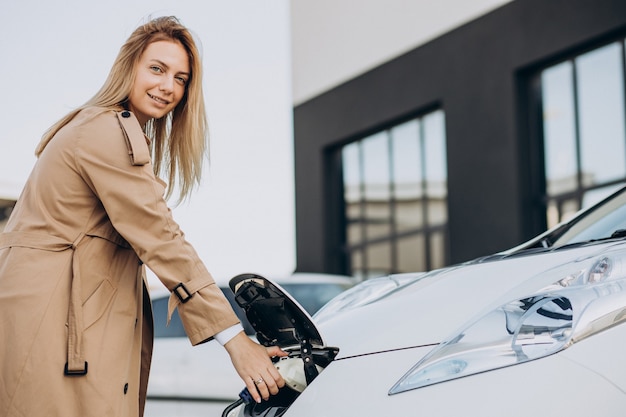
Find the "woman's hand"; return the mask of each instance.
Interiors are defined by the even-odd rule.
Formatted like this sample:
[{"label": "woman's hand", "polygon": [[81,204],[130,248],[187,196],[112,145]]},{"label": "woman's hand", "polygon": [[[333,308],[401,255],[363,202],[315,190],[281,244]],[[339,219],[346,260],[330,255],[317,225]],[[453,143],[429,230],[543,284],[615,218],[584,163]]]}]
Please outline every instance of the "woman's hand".
[{"label": "woman's hand", "polygon": [[241,332],[224,345],[237,372],[244,382],[250,393],[256,402],[260,403],[262,398],[268,401],[270,394],[274,395],[278,393],[279,388],[283,387],[285,383],[282,377],[271,361],[271,357],[288,355],[288,353],[275,346],[266,348],[251,340],[244,332]]}]

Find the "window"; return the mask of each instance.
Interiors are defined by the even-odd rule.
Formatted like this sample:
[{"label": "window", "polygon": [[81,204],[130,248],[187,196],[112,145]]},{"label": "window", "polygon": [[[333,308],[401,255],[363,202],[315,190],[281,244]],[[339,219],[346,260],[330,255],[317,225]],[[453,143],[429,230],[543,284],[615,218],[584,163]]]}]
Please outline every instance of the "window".
[{"label": "window", "polygon": [[625,89],[624,85],[625,45],[622,39],[545,69],[540,74],[543,115],[543,141],[546,189],[545,196],[547,226],[551,227],[566,219],[577,211],[595,202],[614,191],[626,178]]},{"label": "window", "polygon": [[366,278],[397,272],[422,271],[444,266],[447,259],[447,174],[444,112],[438,110],[348,144],[341,149],[343,180],[344,215],[346,228],[344,252],[347,257],[351,275]]}]

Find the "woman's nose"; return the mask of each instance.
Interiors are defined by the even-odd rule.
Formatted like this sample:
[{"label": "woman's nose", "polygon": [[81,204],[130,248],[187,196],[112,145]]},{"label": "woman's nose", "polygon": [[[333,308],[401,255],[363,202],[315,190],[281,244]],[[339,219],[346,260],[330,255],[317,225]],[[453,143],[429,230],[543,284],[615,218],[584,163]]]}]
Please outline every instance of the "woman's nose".
[{"label": "woman's nose", "polygon": [[168,92],[172,92],[173,90],[174,82],[175,82],[173,77],[172,77],[167,76],[162,78],[161,83],[159,87],[161,91]]}]

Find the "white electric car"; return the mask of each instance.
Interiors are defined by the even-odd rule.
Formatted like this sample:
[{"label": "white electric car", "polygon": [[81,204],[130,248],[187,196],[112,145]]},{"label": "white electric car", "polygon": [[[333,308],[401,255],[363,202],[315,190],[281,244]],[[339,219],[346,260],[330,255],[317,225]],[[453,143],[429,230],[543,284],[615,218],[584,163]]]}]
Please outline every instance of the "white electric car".
[{"label": "white electric car", "polygon": [[261,277],[230,281],[239,294],[238,301],[254,321],[264,344],[278,344],[291,353],[288,361],[275,363],[289,384],[277,395],[260,404],[241,400],[224,409],[223,416],[305,417],[396,416],[575,416],[623,417],[626,407],[626,256],[626,187],[574,218],[513,249],[473,261],[425,273],[393,275],[366,281],[334,298],[311,318],[293,308],[293,302],[281,302],[280,289]]}]

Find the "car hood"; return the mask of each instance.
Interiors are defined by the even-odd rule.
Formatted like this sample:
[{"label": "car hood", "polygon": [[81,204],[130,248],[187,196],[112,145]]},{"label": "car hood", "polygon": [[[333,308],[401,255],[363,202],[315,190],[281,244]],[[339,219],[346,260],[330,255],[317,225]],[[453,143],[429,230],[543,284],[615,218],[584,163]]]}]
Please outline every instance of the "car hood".
[{"label": "car hood", "polygon": [[[259,343],[287,348],[309,343],[315,348],[334,346],[339,350],[336,359],[415,347],[436,345],[474,319],[508,302],[526,297],[562,279],[562,266],[589,258],[597,257],[617,247],[626,247],[626,242],[605,244],[596,244],[486,262],[470,262],[425,273],[393,275],[366,281],[334,299],[312,318],[290,295],[277,284],[257,274],[242,274],[230,280],[230,286],[256,332]],[[372,293],[378,295],[367,298]]]},{"label": "car hood", "polygon": [[[598,256],[616,247],[625,247],[624,243],[591,245],[482,263],[467,263],[422,274],[407,274],[376,279],[373,283],[364,282],[338,298],[343,298],[345,307],[333,308],[334,299],[313,318],[319,330],[327,342],[340,349],[337,359],[386,351],[438,344],[477,316],[482,315],[510,301],[526,297],[558,281],[563,269],[554,269],[582,259]],[[373,300],[363,303],[346,302],[346,298],[359,299],[359,291],[367,290],[367,285],[391,287]]]}]

